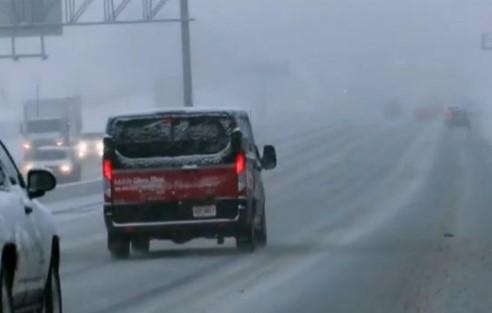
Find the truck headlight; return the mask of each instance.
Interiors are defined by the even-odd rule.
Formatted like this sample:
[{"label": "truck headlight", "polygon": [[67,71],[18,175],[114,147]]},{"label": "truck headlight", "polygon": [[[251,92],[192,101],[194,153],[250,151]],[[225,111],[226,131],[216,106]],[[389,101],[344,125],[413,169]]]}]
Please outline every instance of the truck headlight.
[{"label": "truck headlight", "polygon": [[61,172],[67,174],[65,173],[70,173],[72,170],[72,165],[70,164],[62,164],[59,169],[60,169]]}]

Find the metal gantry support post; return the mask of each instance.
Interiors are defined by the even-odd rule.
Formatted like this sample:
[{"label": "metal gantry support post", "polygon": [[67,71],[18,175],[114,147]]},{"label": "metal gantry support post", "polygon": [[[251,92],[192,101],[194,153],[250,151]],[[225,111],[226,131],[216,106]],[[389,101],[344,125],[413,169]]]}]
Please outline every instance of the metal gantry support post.
[{"label": "metal gantry support post", "polygon": [[190,30],[190,20],[189,11],[188,0],[180,0],[181,22],[182,51],[182,63],[183,81],[184,103],[186,107],[193,107],[193,89],[192,70],[191,53]]}]

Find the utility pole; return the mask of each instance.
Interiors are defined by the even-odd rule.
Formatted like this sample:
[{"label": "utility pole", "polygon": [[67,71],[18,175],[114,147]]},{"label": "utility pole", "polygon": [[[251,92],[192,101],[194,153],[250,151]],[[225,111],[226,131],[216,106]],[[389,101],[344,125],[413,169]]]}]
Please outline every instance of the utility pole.
[{"label": "utility pole", "polygon": [[184,105],[187,107],[193,107],[193,88],[192,73],[191,54],[190,31],[190,21],[188,0],[180,0],[181,24],[182,50],[182,65],[184,100]]},{"label": "utility pole", "polygon": [[38,83],[36,86],[36,114],[38,118],[40,114],[40,86]]}]

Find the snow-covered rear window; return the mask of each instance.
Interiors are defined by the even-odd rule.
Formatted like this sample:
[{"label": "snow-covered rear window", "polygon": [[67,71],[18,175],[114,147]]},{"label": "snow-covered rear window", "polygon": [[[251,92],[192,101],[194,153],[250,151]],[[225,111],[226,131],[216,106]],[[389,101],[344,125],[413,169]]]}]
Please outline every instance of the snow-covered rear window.
[{"label": "snow-covered rear window", "polygon": [[179,116],[143,118],[116,121],[113,128],[113,135],[116,144],[116,148],[120,154],[128,158],[141,158],[174,157],[198,155],[210,155],[218,153],[222,151],[228,147],[230,140],[230,135],[234,127],[233,119],[228,116],[207,116]]}]

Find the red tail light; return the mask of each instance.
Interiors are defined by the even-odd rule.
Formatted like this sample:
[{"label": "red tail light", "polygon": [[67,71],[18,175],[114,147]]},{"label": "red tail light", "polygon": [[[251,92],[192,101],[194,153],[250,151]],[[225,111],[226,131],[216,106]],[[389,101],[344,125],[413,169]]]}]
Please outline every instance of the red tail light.
[{"label": "red tail light", "polygon": [[104,178],[110,181],[112,181],[113,175],[113,169],[112,162],[109,160],[104,160],[103,163],[103,174]]},{"label": "red tail light", "polygon": [[246,156],[243,154],[241,153],[237,155],[236,160],[236,174],[238,175],[243,174],[246,170]]}]

